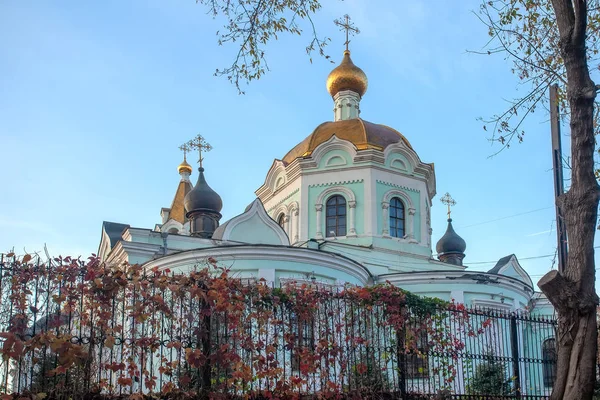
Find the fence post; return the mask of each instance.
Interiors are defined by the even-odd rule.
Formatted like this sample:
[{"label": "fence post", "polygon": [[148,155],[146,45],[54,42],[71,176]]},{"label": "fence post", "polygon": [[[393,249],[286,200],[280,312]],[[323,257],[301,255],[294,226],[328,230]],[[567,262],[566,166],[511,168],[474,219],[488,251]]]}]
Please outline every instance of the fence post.
[{"label": "fence post", "polygon": [[511,317],[510,323],[511,327],[510,331],[511,343],[511,354],[513,362],[513,377],[515,386],[515,394],[516,398],[521,398],[521,387],[520,374],[519,351],[519,347],[517,325],[517,317],[513,314]]},{"label": "fence post", "polygon": [[202,353],[205,358],[204,364],[201,367],[201,378],[202,392],[208,396],[210,394],[211,380],[211,365],[210,361],[211,359],[210,355],[211,349],[211,322],[210,307],[206,301],[202,301],[201,315],[200,317],[202,322],[201,331],[201,343]]},{"label": "fence post", "polygon": [[398,365],[398,386],[402,399],[405,399],[406,393],[406,376],[405,372],[406,366],[406,354],[405,350],[406,328],[404,325],[401,330],[396,332],[397,353]]}]

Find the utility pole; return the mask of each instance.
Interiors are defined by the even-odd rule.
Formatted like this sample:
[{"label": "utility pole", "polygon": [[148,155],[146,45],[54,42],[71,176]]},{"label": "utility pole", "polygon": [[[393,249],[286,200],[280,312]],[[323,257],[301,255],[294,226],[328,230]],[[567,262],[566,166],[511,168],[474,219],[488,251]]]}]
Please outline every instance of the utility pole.
[{"label": "utility pole", "polygon": [[557,245],[558,251],[558,272],[563,273],[565,269],[567,260],[567,240],[566,229],[561,208],[558,203],[558,198],[564,194],[564,181],[563,176],[562,153],[560,130],[560,119],[558,97],[558,85],[554,84],[550,86],[550,114],[551,126],[552,148],[553,172],[554,179],[556,218]]}]

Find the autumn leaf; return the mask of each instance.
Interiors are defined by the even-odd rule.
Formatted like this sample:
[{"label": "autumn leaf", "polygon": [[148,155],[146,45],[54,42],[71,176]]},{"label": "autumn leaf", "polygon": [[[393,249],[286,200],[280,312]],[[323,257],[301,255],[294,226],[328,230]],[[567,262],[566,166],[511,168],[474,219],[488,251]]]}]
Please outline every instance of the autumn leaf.
[{"label": "autumn leaf", "polygon": [[105,342],[104,343],[107,348],[112,349],[115,343],[115,337],[113,336],[108,336],[105,340]]}]

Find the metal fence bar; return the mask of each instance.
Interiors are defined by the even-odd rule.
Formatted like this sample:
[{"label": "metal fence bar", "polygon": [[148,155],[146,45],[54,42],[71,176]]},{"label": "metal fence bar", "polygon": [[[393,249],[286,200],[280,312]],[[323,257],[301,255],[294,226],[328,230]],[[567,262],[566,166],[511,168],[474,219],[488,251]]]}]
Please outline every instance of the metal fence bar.
[{"label": "metal fence bar", "polygon": [[[65,399],[96,391],[112,394],[150,393],[170,388],[232,396],[277,392],[284,386],[301,396],[337,391],[357,396],[376,393],[392,398],[413,399],[445,393],[453,398],[547,398],[553,377],[552,341],[556,327],[555,319],[525,314],[440,303],[425,313],[416,306],[404,305],[400,314],[406,319],[401,322],[390,320],[392,302],[364,302],[348,288],[324,287],[290,282],[287,288],[264,287],[261,282],[237,283],[232,278],[226,281],[228,300],[235,308],[216,306],[209,288],[200,283],[195,286],[180,276],[170,273],[164,275],[164,284],[152,278],[149,270],[120,282],[114,270],[96,268],[92,271],[80,261],[22,265],[13,258],[0,254],[0,333],[0,346],[4,347],[11,333],[24,345],[23,353],[6,360],[0,368],[1,393],[28,391],[61,394]],[[66,364],[74,368],[61,369]]]}]

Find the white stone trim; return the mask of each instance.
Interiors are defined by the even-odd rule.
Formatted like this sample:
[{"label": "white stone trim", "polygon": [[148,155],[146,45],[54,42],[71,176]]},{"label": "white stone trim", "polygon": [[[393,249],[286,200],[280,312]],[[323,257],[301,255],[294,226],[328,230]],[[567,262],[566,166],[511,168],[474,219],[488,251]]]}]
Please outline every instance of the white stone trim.
[{"label": "white stone trim", "polygon": [[527,272],[521,267],[519,262],[514,253],[509,260],[497,273],[501,275],[508,269],[512,266],[514,268],[518,275],[522,277],[524,282],[533,287],[533,283]]},{"label": "white stone trim", "polygon": [[360,100],[361,98],[359,94],[351,90],[342,90],[333,96],[334,102],[334,121],[354,119],[358,118],[360,114]]},{"label": "white stone trim", "polygon": [[[263,197],[269,192],[268,194],[271,195],[276,191],[280,190],[287,185],[288,179],[285,166],[281,160],[274,160],[266,176],[265,181],[261,187],[255,192],[259,197]],[[279,177],[283,177],[284,181],[282,184],[276,187],[277,181]]]},{"label": "white stone trim", "polygon": [[[326,269],[336,270],[347,274],[358,280],[362,286],[372,284],[369,270],[358,263],[340,255],[320,250],[319,251],[298,247],[251,245],[214,247],[181,252],[149,261],[142,266],[149,270],[155,267],[162,269],[168,268],[172,270],[181,267],[186,267],[195,265],[211,256],[219,262],[234,261],[242,259],[249,260],[275,260],[285,262],[295,262],[318,266],[324,268],[319,270],[319,275],[326,275]],[[268,275],[263,272],[263,276]]]},{"label": "white stone trim", "polygon": [[299,217],[300,207],[298,202],[294,201],[288,205],[288,209],[290,214],[291,223],[289,235],[291,239],[291,244],[295,243],[299,241],[299,227],[300,221]]},{"label": "white stone trim", "polygon": [[288,220],[289,222],[289,212],[288,207],[284,204],[280,204],[275,210],[273,214],[273,218],[272,218],[279,226],[279,216],[283,214],[284,218],[284,226],[283,228],[286,233],[289,237]]},{"label": "white stone trim", "polygon": [[[385,147],[384,154],[385,162],[387,162],[395,153],[403,155],[409,162],[411,164],[408,173],[420,174],[424,177],[427,183],[427,189],[430,199],[434,197],[436,193],[436,182],[433,164],[427,164],[422,162],[416,152],[405,144],[403,140]],[[393,168],[396,171],[402,172],[399,169]]]},{"label": "white stone trim", "polygon": [[173,228],[177,229],[177,234],[185,234],[185,230],[183,224],[173,219],[171,219],[161,226],[161,232],[171,233],[168,231]]},{"label": "white stone trim", "polygon": [[98,256],[100,260],[105,261],[110,253],[112,249],[111,248],[110,238],[104,228],[102,230],[101,239],[99,247]]},{"label": "white stone trim", "polygon": [[[347,161],[340,155],[334,154],[327,158],[325,162],[325,167],[338,167],[342,166],[347,165]],[[339,162],[336,160],[340,160]]]},{"label": "white stone trim", "polygon": [[348,210],[348,216],[347,237],[352,237],[357,236],[355,225],[356,199],[354,192],[346,187],[340,186],[332,186],[320,193],[315,203],[316,215],[316,239],[323,239],[324,237],[322,229],[324,223],[323,212],[322,212],[325,201],[331,196],[337,194],[341,195],[345,198]]},{"label": "white stone trim", "polygon": [[462,285],[477,283],[473,278],[480,276],[484,276],[493,281],[489,285],[508,290],[521,296],[526,299],[530,299],[534,291],[532,287],[515,278],[502,275],[491,274],[478,271],[452,271],[422,271],[407,273],[392,273],[379,275],[376,283],[384,283],[388,281],[395,285],[410,291],[409,285],[425,285],[418,288],[426,290],[426,286],[436,283],[452,284],[448,286],[449,292],[452,287],[456,288]]},{"label": "white stone trim", "polygon": [[392,189],[385,193],[381,204],[382,210],[382,236],[392,237],[389,234],[389,204],[392,198],[399,197],[404,204],[406,228],[405,237],[398,239],[407,239],[411,242],[418,243],[414,236],[415,228],[415,218],[416,210],[410,196],[403,191],[396,189]]},{"label": "white stone trim", "polygon": [[[399,170],[400,171],[410,173],[411,171],[410,167],[406,165],[405,161],[402,158],[398,157],[397,158],[393,158],[390,162],[390,168]],[[401,164],[401,167],[397,166],[395,166],[395,162]]]},{"label": "white stone trim", "polygon": [[232,232],[235,227],[257,215],[262,222],[273,230],[281,241],[281,245],[289,245],[289,238],[285,232],[267,213],[260,199],[257,198],[252,202],[250,207],[243,213],[231,219],[221,226],[216,229],[212,238],[216,240],[221,240],[228,241]]},{"label": "white stone trim", "polygon": [[341,150],[347,152],[351,160],[353,160],[357,153],[357,149],[351,142],[337,138],[338,137],[334,134],[329,140],[321,144],[314,149],[311,155],[314,163],[318,166],[325,155],[329,152],[333,150]]},{"label": "white stone trim", "polygon": [[507,311],[514,311],[514,302],[507,301],[507,302],[498,301],[493,299],[480,299],[472,298],[471,301],[471,305],[475,307],[484,308],[482,309],[488,308]]}]

